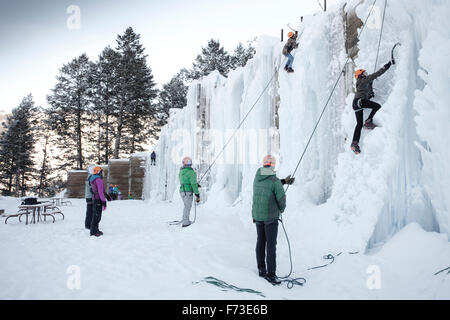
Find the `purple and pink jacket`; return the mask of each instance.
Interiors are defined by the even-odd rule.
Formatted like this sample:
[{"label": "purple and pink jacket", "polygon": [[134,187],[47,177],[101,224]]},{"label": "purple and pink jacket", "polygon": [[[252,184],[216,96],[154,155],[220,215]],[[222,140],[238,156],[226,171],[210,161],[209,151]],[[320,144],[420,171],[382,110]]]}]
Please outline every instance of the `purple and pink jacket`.
[{"label": "purple and pink jacket", "polygon": [[106,199],[104,195],[104,185],[101,176],[97,175],[92,175],[90,179],[91,186],[93,194],[93,200],[99,200],[103,202],[106,202]]}]

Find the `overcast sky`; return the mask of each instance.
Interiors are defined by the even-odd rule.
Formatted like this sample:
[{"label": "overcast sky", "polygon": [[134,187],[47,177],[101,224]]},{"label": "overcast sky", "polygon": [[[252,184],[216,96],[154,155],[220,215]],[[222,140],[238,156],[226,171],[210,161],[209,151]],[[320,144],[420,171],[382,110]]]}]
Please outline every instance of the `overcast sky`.
[{"label": "overcast sky", "polygon": [[[261,35],[271,35],[279,38],[281,28],[287,29],[287,23],[298,27],[302,15],[312,14],[321,10],[317,0],[155,0],[0,0],[0,111],[9,111],[18,105],[25,95],[32,93],[38,106],[47,106],[46,97],[56,82],[55,78],[60,67],[83,53],[87,53],[94,62],[102,49],[108,45],[115,48],[117,35],[122,34],[129,25],[140,35],[148,57],[148,65],[152,69],[155,80],[159,86],[165,83],[183,67],[190,68],[196,56],[211,38],[217,39],[231,54],[239,42],[244,42]],[[74,11],[67,12],[69,7],[75,5],[80,9],[79,29],[77,26]],[[341,0],[328,0],[329,6]]]}]

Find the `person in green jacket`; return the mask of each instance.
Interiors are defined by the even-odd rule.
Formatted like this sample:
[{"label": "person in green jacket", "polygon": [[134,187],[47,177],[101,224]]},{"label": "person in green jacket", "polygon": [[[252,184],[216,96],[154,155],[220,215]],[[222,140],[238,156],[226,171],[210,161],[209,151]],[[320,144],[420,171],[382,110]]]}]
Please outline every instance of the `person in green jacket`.
[{"label": "person in green jacket", "polygon": [[180,170],[179,174],[180,186],[180,194],[184,204],[184,207],[182,221],[182,227],[187,227],[192,223],[189,219],[190,211],[192,206],[193,196],[195,195],[197,204],[200,200],[200,196],[198,188],[197,176],[195,172],[192,167],[192,159],[189,157],[185,157],[182,162],[183,166]]},{"label": "person in green jacket", "polygon": [[292,184],[295,179],[289,176],[284,179],[278,179],[274,170],[276,163],[275,157],[268,155],[264,158],[263,167],[258,169],[253,184],[253,196],[252,211],[253,221],[256,225],[257,233],[256,256],[259,275],[274,285],[282,283],[276,276],[276,242],[278,230],[278,223],[280,215],[286,209],[286,196],[283,187],[284,184]]}]

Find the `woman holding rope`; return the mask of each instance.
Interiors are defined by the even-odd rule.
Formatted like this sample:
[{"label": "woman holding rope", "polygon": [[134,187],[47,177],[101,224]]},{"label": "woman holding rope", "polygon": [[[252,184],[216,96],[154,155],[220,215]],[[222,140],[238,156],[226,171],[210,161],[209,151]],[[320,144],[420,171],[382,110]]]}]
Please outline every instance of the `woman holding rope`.
[{"label": "woman holding rope", "polygon": [[281,282],[276,275],[276,242],[278,230],[278,222],[280,215],[286,209],[286,199],[285,192],[283,188],[284,184],[292,184],[295,179],[289,176],[284,179],[278,179],[275,172],[276,158],[268,154],[263,161],[263,167],[259,168],[254,179],[253,188],[253,196],[252,211],[253,221],[256,225],[257,235],[256,254],[259,276],[263,277],[273,285],[279,285]]}]

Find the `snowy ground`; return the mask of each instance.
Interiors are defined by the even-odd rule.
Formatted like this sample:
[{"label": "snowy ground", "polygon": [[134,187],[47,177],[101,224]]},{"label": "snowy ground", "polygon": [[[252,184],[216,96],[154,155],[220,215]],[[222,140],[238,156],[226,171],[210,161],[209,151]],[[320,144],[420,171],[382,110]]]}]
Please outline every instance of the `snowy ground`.
[{"label": "snowy ground", "polygon": [[[256,234],[248,208],[242,205],[235,207],[221,207],[218,202],[206,204],[198,208],[197,223],[190,227],[170,226],[166,223],[181,216],[181,203],[152,203],[141,201],[120,201],[110,202],[99,226],[106,233],[100,238],[89,237],[89,231],[84,229],[85,200],[73,200],[73,206],[63,207],[66,218],[55,223],[47,222],[28,226],[11,218],[6,225],[0,222],[0,299],[263,299],[260,295],[224,290],[200,280],[207,276],[213,276],[241,288],[248,288],[261,292],[266,299],[450,299],[450,277],[444,273],[434,276],[435,272],[450,265],[450,245],[445,235],[424,232],[418,224],[409,224],[383,246],[364,254],[349,255],[343,252],[332,265],[321,269],[306,271],[308,267],[328,263],[320,258],[325,254],[338,252],[314,252],[314,248],[306,248],[297,240],[298,230],[290,228],[287,215],[286,226],[292,243],[295,277],[306,277],[307,283],[302,287],[295,287],[290,290],[283,286],[275,287],[258,277],[254,252]],[[280,226],[278,242],[278,273],[281,277],[289,271],[288,249]],[[78,266],[80,273],[80,289],[68,289],[67,282],[74,276],[69,266]],[[20,201],[13,198],[0,198],[0,207],[11,213]]]}]

